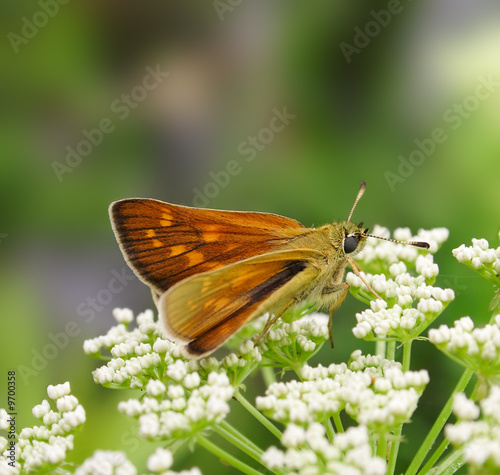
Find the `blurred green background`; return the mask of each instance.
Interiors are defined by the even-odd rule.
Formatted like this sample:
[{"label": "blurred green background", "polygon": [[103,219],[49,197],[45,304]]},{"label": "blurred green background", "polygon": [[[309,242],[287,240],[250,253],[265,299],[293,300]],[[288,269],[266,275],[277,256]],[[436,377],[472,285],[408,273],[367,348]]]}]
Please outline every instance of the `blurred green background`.
[{"label": "blurred green background", "polygon": [[[114,307],[130,307],[136,312],[153,307],[148,289],[137,280],[130,281],[104,305],[89,313],[88,299],[104,297],[113,273],[128,273],[109,224],[107,209],[111,201],[128,197],[151,197],[179,204],[228,209],[269,211],[295,218],[308,226],[346,218],[362,179],[369,185],[353,217],[372,228],[375,222],[392,228],[408,225],[412,229],[446,226],[451,237],[435,258],[442,272],[437,285],[454,288],[458,296],[436,325],[470,314],[479,325],[487,322],[491,287],[452,258],[450,250],[479,236],[498,246],[500,154],[500,3],[493,1],[456,2],[452,0],[347,2],[253,1],[160,2],[74,0],[70,2],[9,0],[2,5],[0,164],[0,230],[2,329],[0,393],[5,394],[7,369],[17,369],[18,429],[36,424],[30,409],[46,397],[46,385],[68,381],[87,412],[87,421],[70,458],[79,463],[96,449],[123,449],[142,471],[153,446],[135,437],[135,425],[115,410],[118,402],[130,395],[100,388],[92,382],[91,371],[100,363],[82,354],[82,340],[105,333],[113,323],[111,312]],[[462,371],[424,342],[414,345],[413,369],[428,368],[432,377],[401,450],[401,469],[429,427]],[[336,313],[334,323],[335,349],[324,348],[314,363],[344,362],[355,348],[374,349],[351,336],[356,312],[364,307],[351,296]],[[235,473],[198,448],[192,458],[187,448],[179,453],[176,468],[211,464],[220,473]],[[264,446],[276,442],[234,405],[231,421]],[[279,133],[266,132],[275,109],[294,115]],[[249,399],[265,390],[260,378],[248,380]],[[68,146],[86,156],[68,157]],[[240,172],[223,175],[229,163]],[[258,137],[250,153],[249,136]],[[95,132],[103,122],[109,133]],[[154,69],[157,80],[144,79]],[[195,202],[196,189],[206,197]],[[83,144],[89,134],[95,144]],[[68,338],[68,322],[75,322]]]}]

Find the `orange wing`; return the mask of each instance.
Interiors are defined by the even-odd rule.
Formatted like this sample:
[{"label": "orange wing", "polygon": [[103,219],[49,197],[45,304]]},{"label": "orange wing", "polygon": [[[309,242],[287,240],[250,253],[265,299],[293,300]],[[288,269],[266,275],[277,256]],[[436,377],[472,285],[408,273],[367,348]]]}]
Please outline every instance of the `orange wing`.
[{"label": "orange wing", "polygon": [[283,244],[307,231],[300,223],[292,219],[269,213],[227,211],[193,208],[165,203],[157,200],[147,199],[127,199],[111,203],[109,211],[113,229],[125,259],[138,276],[159,295],[175,284],[192,275],[217,269],[238,261],[279,249]]},{"label": "orange wing", "polygon": [[198,358],[209,354],[221,345],[248,322],[267,312],[278,316],[307,289],[318,275],[321,267],[320,263],[325,257],[317,251],[306,249],[273,252],[241,261],[213,271],[195,275],[175,285],[161,296],[158,305],[160,317],[166,334],[169,338],[184,345],[185,350],[190,357]]}]

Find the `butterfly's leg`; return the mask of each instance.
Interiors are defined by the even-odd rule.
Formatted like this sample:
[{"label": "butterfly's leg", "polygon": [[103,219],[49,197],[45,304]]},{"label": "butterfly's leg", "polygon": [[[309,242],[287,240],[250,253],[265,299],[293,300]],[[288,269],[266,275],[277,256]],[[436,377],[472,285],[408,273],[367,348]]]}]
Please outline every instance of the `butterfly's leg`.
[{"label": "butterfly's leg", "polygon": [[346,297],[349,289],[350,288],[350,284],[343,282],[338,284],[334,284],[324,289],[322,293],[333,294],[328,296],[328,298],[331,302],[333,300],[329,308],[329,337],[332,349],[334,345],[333,342],[333,338],[331,329],[332,321],[332,316],[335,309],[338,308]]},{"label": "butterfly's leg", "polygon": [[295,299],[291,299],[289,303],[283,308],[283,310],[272,317],[269,318],[263,330],[253,343],[257,344],[260,340],[267,332],[272,325],[283,315],[288,308],[295,303]]},{"label": "butterfly's leg", "polygon": [[348,257],[347,256],[347,260],[354,272],[360,279],[365,285],[372,294],[378,299],[383,300],[383,299],[368,283],[361,274],[362,269],[360,267],[354,260]]}]

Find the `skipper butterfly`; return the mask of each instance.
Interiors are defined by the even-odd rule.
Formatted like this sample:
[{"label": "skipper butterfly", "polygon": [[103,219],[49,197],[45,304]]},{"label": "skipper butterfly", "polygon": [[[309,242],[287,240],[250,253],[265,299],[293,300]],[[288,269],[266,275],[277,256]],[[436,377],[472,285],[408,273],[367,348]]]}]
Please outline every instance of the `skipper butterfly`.
[{"label": "skipper butterfly", "polygon": [[[350,221],[355,207],[365,190],[366,182],[362,183],[347,220],[324,225],[317,228],[308,228],[293,219],[269,213],[226,211],[196,208],[170,204],[154,199],[126,199],[111,203],[109,210],[113,230],[127,263],[139,278],[150,287],[167,337],[183,345],[186,355],[191,358],[200,358],[214,351],[248,322],[268,312],[269,319],[258,340],[287,309],[296,304],[310,302],[330,310],[330,325],[333,311],[342,303],[348,292],[349,284],[343,281],[347,263],[376,297],[380,298],[360,274],[360,269],[352,258],[363,248],[368,237],[401,242],[370,235],[362,223],[356,224]],[[429,244],[424,242],[406,242],[421,248],[429,248]]]}]

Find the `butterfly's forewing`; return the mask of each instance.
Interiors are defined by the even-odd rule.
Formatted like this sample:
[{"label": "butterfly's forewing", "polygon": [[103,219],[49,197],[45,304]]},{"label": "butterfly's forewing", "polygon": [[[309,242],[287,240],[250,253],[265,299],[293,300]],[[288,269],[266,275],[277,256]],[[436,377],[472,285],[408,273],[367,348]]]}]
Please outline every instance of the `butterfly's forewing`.
[{"label": "butterfly's forewing", "polygon": [[109,210],[113,229],[127,262],[140,278],[153,289],[153,293],[161,294],[175,284],[195,274],[211,271],[250,257],[278,250],[288,240],[308,230],[295,220],[273,214],[210,210],[174,205],[151,199],[127,199],[112,203]]},{"label": "butterfly's forewing", "polygon": [[159,314],[167,334],[172,339],[184,344],[187,351],[191,357],[199,357],[211,352],[223,343],[246,323],[268,311],[277,314],[309,285],[318,274],[320,268],[316,264],[323,258],[321,253],[312,250],[300,249],[296,250],[274,252],[244,260],[219,269],[190,277],[175,285],[161,296],[159,303]]}]

